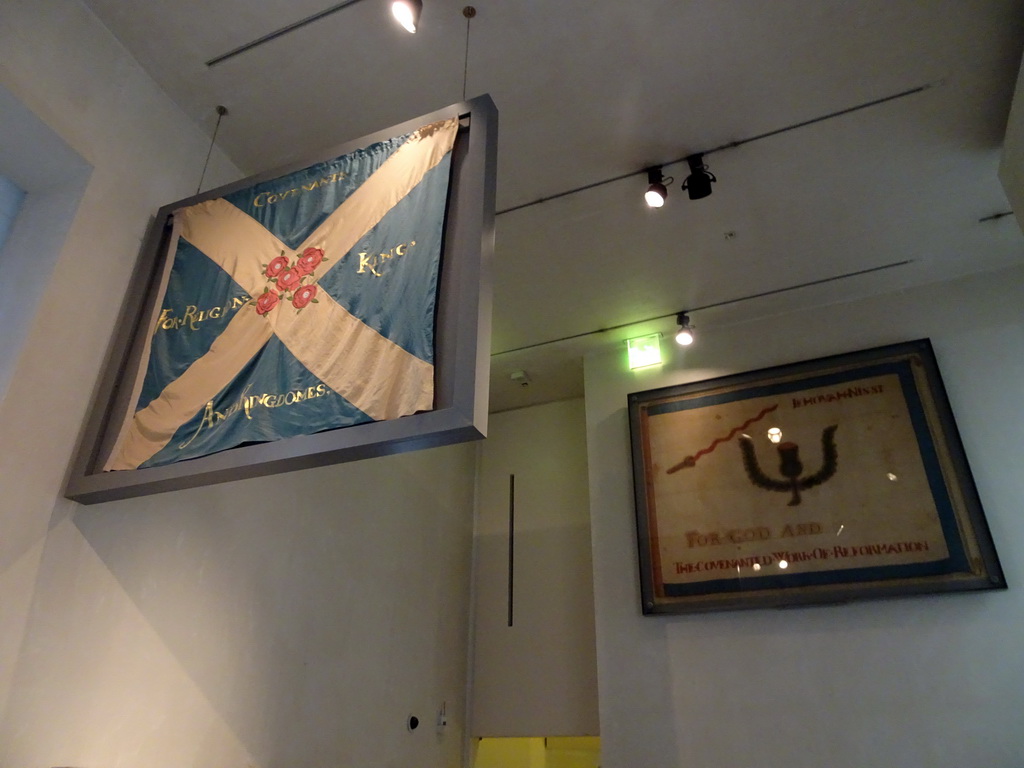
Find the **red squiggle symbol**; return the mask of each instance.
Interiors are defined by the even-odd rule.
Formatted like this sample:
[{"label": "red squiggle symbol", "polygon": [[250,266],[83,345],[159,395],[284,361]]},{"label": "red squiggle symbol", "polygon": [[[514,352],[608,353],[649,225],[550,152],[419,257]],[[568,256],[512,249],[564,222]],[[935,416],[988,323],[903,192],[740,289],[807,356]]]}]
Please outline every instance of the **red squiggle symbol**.
[{"label": "red squiggle symbol", "polygon": [[767,414],[776,410],[779,406],[776,404],[764,409],[757,415],[731,430],[725,437],[718,438],[712,442],[709,446],[699,451],[695,454],[687,457],[681,462],[667,469],[665,473],[670,474],[684,468],[690,468],[695,466],[697,460],[703,456],[708,454],[715,450],[719,444],[729,441],[737,434],[745,430],[752,424],[764,418]]}]

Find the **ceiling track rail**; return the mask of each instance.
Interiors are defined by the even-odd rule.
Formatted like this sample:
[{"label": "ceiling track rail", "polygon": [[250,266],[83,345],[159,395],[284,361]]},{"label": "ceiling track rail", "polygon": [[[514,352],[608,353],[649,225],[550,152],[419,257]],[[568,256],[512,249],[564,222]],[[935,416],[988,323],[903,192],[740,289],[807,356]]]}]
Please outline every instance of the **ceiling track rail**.
[{"label": "ceiling track rail", "polygon": [[[935,87],[939,83],[927,83],[916,87],[835,111],[759,134],[727,143],[708,149],[688,153],[684,156],[668,162],[654,165],[663,168],[686,162],[689,157],[696,155],[706,156],[726,150],[732,149],[806,127],[835,119],[846,115],[917,94]],[[498,216],[527,208],[609,184],[637,176],[646,176],[651,166],[643,168],[577,187],[497,211]]]},{"label": "ceiling track rail", "polygon": [[331,7],[281,28],[205,62],[207,67],[212,67],[265,44],[296,30],[316,22],[363,0],[344,0]]},{"label": "ceiling track rail", "polygon": [[[686,312],[696,312],[778,295],[800,289],[830,283],[911,264],[914,260],[903,260],[852,272],[740,297],[694,307],[687,307]],[[678,310],[668,313],[654,316],[545,341],[492,353],[491,358],[591,336],[663,319],[674,318],[679,314]]]}]

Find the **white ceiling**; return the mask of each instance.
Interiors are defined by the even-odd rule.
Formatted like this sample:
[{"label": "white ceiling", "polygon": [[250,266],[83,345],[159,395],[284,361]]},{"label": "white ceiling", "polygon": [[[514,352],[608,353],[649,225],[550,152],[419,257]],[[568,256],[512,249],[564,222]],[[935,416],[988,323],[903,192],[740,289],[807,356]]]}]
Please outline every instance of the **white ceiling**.
[{"label": "white ceiling", "polygon": [[[920,87],[923,91],[707,156],[719,181],[711,198],[690,202],[679,188],[686,164],[665,168],[677,181],[663,210],[643,206],[644,175],[497,216],[491,404],[494,411],[582,393],[581,354],[649,327],[670,331],[671,319],[507,354],[507,350],[893,264],[908,263],[785,293],[786,307],[809,306],[1001,267],[1024,261],[1024,238],[1012,217],[978,222],[1009,207],[996,175],[1003,132],[1024,42],[1024,3],[1004,0],[472,0],[478,12],[470,26],[466,95],[491,94],[500,112],[498,211]],[[467,29],[462,0],[425,0],[420,32],[410,36],[391,21],[384,0],[365,0],[211,68],[205,61],[337,3],[333,0],[86,0],[89,6],[187,113],[213,133],[215,104],[229,107],[217,143],[247,172],[264,170],[462,99]],[[732,322],[772,312],[769,299],[728,303],[713,319]],[[508,379],[513,369],[527,369],[533,383],[524,389]]]}]

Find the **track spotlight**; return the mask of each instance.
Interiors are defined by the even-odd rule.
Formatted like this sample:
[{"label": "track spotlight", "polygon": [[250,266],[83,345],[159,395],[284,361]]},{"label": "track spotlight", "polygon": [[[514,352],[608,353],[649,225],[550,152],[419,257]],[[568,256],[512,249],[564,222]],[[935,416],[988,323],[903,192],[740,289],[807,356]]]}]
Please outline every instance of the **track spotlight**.
[{"label": "track spotlight", "polygon": [[[662,175],[661,166],[648,169],[648,180],[649,186],[645,194],[645,201],[650,208],[659,208],[663,206],[666,200],[668,192],[665,184],[666,180]],[[674,181],[670,178],[666,181],[670,184]]]},{"label": "track spotlight", "polygon": [[675,336],[676,342],[682,346],[687,346],[693,343],[694,339],[693,329],[690,323],[689,318],[686,312],[680,312],[677,316],[678,329]]},{"label": "track spotlight", "polygon": [[691,173],[682,184],[682,189],[687,190],[691,200],[696,200],[710,196],[712,192],[711,183],[717,181],[716,177],[708,171],[708,167],[703,163],[703,154],[695,154],[686,158]]},{"label": "track spotlight", "polygon": [[394,0],[391,5],[392,13],[395,18],[405,29],[411,33],[416,33],[422,9],[422,0]]}]

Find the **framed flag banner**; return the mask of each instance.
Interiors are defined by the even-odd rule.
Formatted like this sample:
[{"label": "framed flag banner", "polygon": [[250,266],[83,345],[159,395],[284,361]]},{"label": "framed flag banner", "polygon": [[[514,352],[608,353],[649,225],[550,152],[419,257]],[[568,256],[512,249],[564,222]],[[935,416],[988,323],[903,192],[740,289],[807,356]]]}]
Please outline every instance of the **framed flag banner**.
[{"label": "framed flag banner", "polygon": [[921,340],[629,395],[629,403],[643,613],[658,614],[834,602],[921,593],[1006,587],[929,340]]},{"label": "framed flag banner", "polygon": [[123,318],[67,490],[68,498],[88,503],[237,479],[479,438],[486,432],[490,313],[489,263],[493,247],[497,110],[486,95],[398,125],[286,168],[278,169],[159,209],[128,293]]}]

